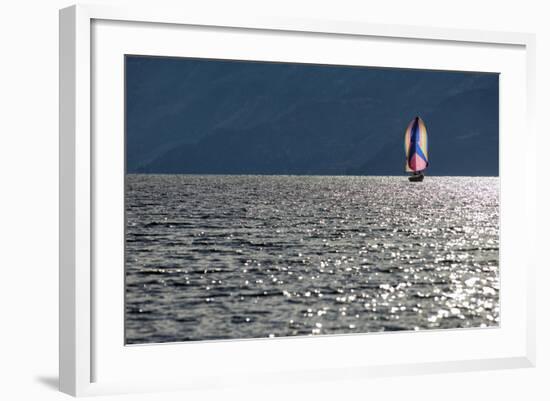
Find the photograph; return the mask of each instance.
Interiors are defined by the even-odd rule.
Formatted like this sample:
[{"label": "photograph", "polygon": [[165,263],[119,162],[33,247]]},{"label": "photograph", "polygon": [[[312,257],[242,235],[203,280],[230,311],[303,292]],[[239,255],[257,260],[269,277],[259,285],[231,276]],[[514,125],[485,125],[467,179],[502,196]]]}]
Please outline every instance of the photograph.
[{"label": "photograph", "polygon": [[412,69],[371,66],[153,56],[128,54],[124,55],[125,158],[124,211],[125,345],[139,344],[361,334],[406,331],[465,329],[489,330],[500,325],[499,223],[500,217],[499,142],[499,73]]}]

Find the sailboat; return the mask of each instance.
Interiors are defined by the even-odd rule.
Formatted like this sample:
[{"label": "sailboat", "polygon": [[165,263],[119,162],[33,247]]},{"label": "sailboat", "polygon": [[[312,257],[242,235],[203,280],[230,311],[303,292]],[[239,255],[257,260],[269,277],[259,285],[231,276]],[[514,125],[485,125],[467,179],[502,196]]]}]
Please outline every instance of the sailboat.
[{"label": "sailboat", "polygon": [[428,166],[428,139],[426,126],[421,118],[417,116],[409,123],[405,132],[405,151],[406,159],[405,172],[412,173],[409,177],[409,181],[414,182],[420,182],[425,178],[423,173]]}]

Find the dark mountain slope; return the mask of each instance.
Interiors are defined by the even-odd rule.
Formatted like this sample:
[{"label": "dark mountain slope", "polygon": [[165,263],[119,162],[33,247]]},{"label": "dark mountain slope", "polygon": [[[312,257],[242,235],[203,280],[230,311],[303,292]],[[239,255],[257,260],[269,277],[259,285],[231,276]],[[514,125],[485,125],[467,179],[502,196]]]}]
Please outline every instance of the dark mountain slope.
[{"label": "dark mountain slope", "polygon": [[[498,121],[498,79],[497,75],[310,65],[134,57],[127,58],[127,172],[181,173],[320,174],[400,174],[403,166],[402,134],[409,120],[419,113],[426,121],[430,134],[432,157],[447,160],[450,148],[438,147],[438,137],[468,147],[476,141],[476,132],[480,131],[481,145],[487,148],[486,155],[467,168],[482,171],[490,164],[493,171],[498,165],[498,150],[490,147],[498,141],[498,130],[486,131],[490,120]],[[457,163],[445,169],[445,163],[433,161],[433,166],[448,174],[460,174]],[[495,96],[476,100],[477,93],[484,90]],[[477,102],[479,110],[486,108],[487,113],[474,112],[468,105]],[[449,128],[443,120],[456,125],[462,119],[462,128]],[[495,107],[486,105],[486,101],[495,102]],[[468,121],[469,131],[464,129],[464,121]],[[488,142],[487,136],[493,136],[493,143]],[[399,161],[397,168],[391,158]],[[469,152],[472,161],[475,155]]]},{"label": "dark mountain slope", "polygon": [[[428,171],[430,175],[437,175],[498,176],[499,143],[498,138],[498,121],[490,117],[498,113],[498,93],[491,90],[475,90],[455,95],[439,104],[433,111],[422,116],[427,124],[429,139],[429,154],[430,164]],[[395,133],[393,140],[389,142],[373,157],[357,168],[348,170],[349,174],[361,174],[394,175],[403,173],[405,165],[403,143],[404,129]]]}]

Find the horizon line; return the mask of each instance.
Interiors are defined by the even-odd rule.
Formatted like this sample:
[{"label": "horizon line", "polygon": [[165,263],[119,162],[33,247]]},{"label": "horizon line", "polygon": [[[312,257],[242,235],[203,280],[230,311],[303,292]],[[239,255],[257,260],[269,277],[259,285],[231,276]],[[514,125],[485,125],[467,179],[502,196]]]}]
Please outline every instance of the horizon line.
[{"label": "horizon line", "polygon": [[[200,176],[264,176],[269,177],[286,176],[294,177],[292,176],[301,177],[407,177],[410,175],[404,174],[327,174],[282,174],[260,173],[164,173],[160,172],[156,173],[136,172],[125,172],[125,176],[132,175],[177,175]],[[426,178],[431,177],[485,177],[500,178],[500,175],[425,175]]]}]

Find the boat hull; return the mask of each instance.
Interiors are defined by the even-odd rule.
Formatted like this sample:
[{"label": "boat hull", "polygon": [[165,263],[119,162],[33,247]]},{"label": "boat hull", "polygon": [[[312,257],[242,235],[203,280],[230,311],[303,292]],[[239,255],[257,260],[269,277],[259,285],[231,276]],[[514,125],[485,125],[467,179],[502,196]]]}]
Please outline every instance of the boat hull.
[{"label": "boat hull", "polygon": [[413,175],[408,177],[409,181],[412,182],[422,182],[424,178],[424,176],[423,174],[419,174],[417,175]]}]

